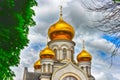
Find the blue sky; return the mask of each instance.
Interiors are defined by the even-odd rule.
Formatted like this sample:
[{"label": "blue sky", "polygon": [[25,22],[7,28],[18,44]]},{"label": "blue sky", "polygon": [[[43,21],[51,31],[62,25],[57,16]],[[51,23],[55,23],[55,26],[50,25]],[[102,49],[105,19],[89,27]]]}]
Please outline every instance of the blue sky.
[{"label": "blue sky", "polygon": [[[92,22],[99,20],[101,18],[102,14],[102,13],[91,12],[85,9],[81,6],[81,4],[80,0],[61,0],[62,1],[60,4],[60,0],[41,0],[37,0],[38,4],[38,6],[32,8],[35,10],[36,16],[33,17],[36,22],[36,26],[32,27],[30,27],[28,37],[30,41],[27,47],[24,48],[21,52],[20,59],[21,57],[20,63],[18,67],[12,67],[13,71],[15,71],[16,77],[13,79],[18,80],[22,80],[23,76],[24,67],[28,67],[29,72],[30,71],[34,71],[33,65],[35,61],[36,61],[39,59],[39,55],[40,51],[44,48],[47,42],[47,31],[51,24],[55,23],[59,18],[59,5],[62,4],[63,6],[63,19],[67,22],[71,24],[75,30],[75,35],[73,40],[76,44],[75,49],[75,61],[78,54],[82,49],[82,42],[83,38],[85,41],[85,45],[86,49],[92,56],[93,57],[92,62],[92,74],[95,76],[96,80],[120,80],[119,74],[120,72],[120,68],[119,70],[120,62],[119,64],[120,58],[119,60],[120,55],[116,56],[116,58],[114,58],[114,63],[112,67],[110,69],[110,58],[111,54],[115,47],[115,42],[113,42],[110,40],[116,37],[110,37],[112,36],[103,33],[95,28],[89,28],[88,26],[93,27],[96,25]],[[113,46],[112,48],[110,47]]]},{"label": "blue sky", "polygon": [[117,36],[115,35],[104,34],[103,37],[105,39],[108,41],[113,42],[111,43],[115,44],[116,47],[118,47],[118,43],[120,43],[120,41],[119,37],[115,37]]}]

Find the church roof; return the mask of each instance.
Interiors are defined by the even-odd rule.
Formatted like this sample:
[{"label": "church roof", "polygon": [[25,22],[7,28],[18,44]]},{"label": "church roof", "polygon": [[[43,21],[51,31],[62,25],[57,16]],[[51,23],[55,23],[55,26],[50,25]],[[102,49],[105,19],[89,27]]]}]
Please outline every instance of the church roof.
[{"label": "church roof", "polygon": [[41,80],[39,79],[41,74],[40,73],[32,72],[28,72],[28,68],[26,66],[24,69],[24,73],[23,80]]},{"label": "church roof", "polygon": [[26,75],[26,80],[40,80],[40,73],[30,72],[29,71]]}]

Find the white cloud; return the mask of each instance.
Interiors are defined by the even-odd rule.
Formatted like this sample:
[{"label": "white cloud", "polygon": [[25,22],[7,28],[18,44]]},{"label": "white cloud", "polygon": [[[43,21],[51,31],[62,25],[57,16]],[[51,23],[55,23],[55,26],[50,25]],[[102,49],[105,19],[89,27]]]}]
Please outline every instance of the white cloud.
[{"label": "white cloud", "polygon": [[[96,80],[119,80],[112,75],[108,73],[100,72],[93,75],[96,75]],[[97,74],[97,75],[96,74]]]},{"label": "white cloud", "polygon": [[[109,42],[104,39],[97,39],[92,41],[88,44],[91,46],[93,46],[93,48],[99,50],[103,51],[107,53],[109,53],[113,52],[113,51],[115,47],[115,45]],[[114,47],[111,47],[112,46]]]}]

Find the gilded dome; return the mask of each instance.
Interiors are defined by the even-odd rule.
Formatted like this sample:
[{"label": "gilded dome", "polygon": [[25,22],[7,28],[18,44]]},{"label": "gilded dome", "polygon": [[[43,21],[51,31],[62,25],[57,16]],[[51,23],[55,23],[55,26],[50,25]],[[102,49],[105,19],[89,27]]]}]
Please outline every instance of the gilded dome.
[{"label": "gilded dome", "polygon": [[40,56],[41,60],[43,58],[50,58],[54,59],[55,58],[55,54],[53,50],[52,50],[47,46],[45,49],[40,52]]},{"label": "gilded dome", "polygon": [[91,61],[92,57],[89,52],[88,52],[84,49],[78,54],[77,58],[78,62],[85,61]]},{"label": "gilded dome", "polygon": [[34,63],[34,69],[40,69],[41,68],[41,64],[40,59],[38,60]]},{"label": "gilded dome", "polygon": [[74,36],[74,32],[75,34],[73,27],[62,19],[62,17],[60,17],[59,22],[58,20],[55,24],[51,25],[48,31],[48,35],[51,40],[55,40],[62,39],[72,40]]}]

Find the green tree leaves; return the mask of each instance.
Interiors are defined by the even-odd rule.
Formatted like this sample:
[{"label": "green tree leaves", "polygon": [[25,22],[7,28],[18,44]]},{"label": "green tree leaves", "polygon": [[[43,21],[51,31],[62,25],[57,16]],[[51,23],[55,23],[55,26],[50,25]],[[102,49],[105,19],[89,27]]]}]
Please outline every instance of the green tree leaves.
[{"label": "green tree leaves", "polygon": [[115,1],[120,1],[120,0],[112,0]]},{"label": "green tree leaves", "polygon": [[11,77],[15,76],[14,72],[12,71],[11,71],[10,67],[13,66],[17,66],[19,63],[20,57],[19,57],[21,49],[25,48],[24,47],[25,45],[26,47],[29,41],[27,38],[29,27],[30,26],[36,25],[35,24],[35,23],[33,19],[32,18],[33,15],[35,15],[34,11],[30,8],[38,4],[36,2],[35,0],[1,0],[0,3],[0,71],[1,69],[0,75],[0,79],[3,80],[13,80],[13,78]]},{"label": "green tree leaves", "polygon": [[119,5],[120,5],[120,0],[112,0]]}]

